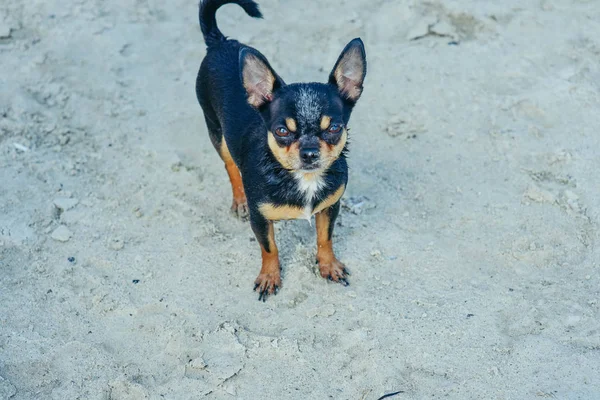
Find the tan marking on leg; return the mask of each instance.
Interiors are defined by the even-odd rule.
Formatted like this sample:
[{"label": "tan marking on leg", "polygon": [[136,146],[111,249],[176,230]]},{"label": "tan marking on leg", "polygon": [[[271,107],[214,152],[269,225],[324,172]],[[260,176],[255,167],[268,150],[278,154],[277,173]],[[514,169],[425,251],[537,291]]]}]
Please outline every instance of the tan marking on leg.
[{"label": "tan marking on leg", "polygon": [[332,117],[328,116],[325,115],[321,117],[320,126],[321,130],[325,130],[330,126],[331,118]]},{"label": "tan marking on leg", "polygon": [[345,185],[341,185],[334,193],[325,199],[315,207],[313,213],[319,213],[329,207],[336,203],[342,196],[345,190]]},{"label": "tan marking on leg", "polygon": [[294,132],[296,132],[297,128],[297,126],[296,121],[292,118],[286,118],[285,121],[287,127],[289,131]]},{"label": "tan marking on leg", "polygon": [[231,210],[234,214],[243,219],[248,216],[247,201],[243,185],[243,181],[239,170],[232,158],[224,138],[223,136],[219,153],[224,162],[230,181],[232,189],[233,199]]},{"label": "tan marking on leg", "polygon": [[278,256],[278,249],[275,241],[274,232],[274,225],[272,221],[268,221],[268,235],[269,251],[267,252],[265,248],[261,246],[261,250],[266,254],[268,255],[267,258],[271,258],[274,256]]},{"label": "tan marking on leg", "polygon": [[232,157],[229,150],[224,137],[221,138],[221,143],[219,151],[219,153],[221,157],[226,164],[233,161]]},{"label": "tan marking on leg", "polygon": [[333,250],[332,241],[329,237],[329,230],[331,221],[327,209],[315,215],[317,235],[317,260],[320,272],[322,277],[328,279],[347,285],[347,272],[344,264],[339,261],[335,256]]},{"label": "tan marking on leg", "polygon": [[317,238],[317,258],[319,261],[330,262],[335,258],[333,253],[332,244],[332,240],[329,239],[329,234],[330,218],[327,212],[320,212],[315,215]]},{"label": "tan marking on leg", "polygon": [[226,169],[229,176],[230,181],[232,188],[233,197],[234,201],[240,204],[246,202],[246,198],[241,175],[237,166],[232,162],[225,164]]},{"label": "tan marking on leg", "polygon": [[270,295],[275,294],[276,290],[281,287],[281,283],[280,266],[278,256],[278,250],[275,242],[273,222],[269,221],[268,224],[268,232],[269,252],[261,245],[261,250],[262,264],[260,272],[255,282],[255,290],[262,294],[259,299],[266,299],[266,294]]}]

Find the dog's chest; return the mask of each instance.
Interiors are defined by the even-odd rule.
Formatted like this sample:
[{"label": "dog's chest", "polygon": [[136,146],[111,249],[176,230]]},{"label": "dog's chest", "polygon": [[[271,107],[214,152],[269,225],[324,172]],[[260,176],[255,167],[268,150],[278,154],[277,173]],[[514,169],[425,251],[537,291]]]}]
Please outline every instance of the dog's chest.
[{"label": "dog's chest", "polygon": [[302,208],[302,214],[299,218],[310,220],[312,215],[314,214],[313,209],[313,202],[319,190],[325,186],[325,182],[322,176],[318,174],[296,173],[295,176],[298,186],[298,190],[304,195],[304,205]]},{"label": "dog's chest", "polygon": [[298,173],[293,176],[297,184],[296,188],[302,197],[302,205],[286,205],[267,202],[260,204],[259,209],[261,213],[266,219],[273,220],[305,219],[310,222],[312,215],[316,214],[333,205],[340,199],[345,190],[345,185],[341,184],[337,189],[320,201],[313,207],[315,199],[326,185],[325,179],[321,176],[312,174],[302,174]]}]

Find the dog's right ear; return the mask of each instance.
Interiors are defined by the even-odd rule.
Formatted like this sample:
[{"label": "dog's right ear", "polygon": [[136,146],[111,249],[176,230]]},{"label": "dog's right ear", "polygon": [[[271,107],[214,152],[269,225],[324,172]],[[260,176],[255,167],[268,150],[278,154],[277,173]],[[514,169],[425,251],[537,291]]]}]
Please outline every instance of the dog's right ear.
[{"label": "dog's right ear", "polygon": [[247,93],[247,100],[250,105],[257,109],[272,101],[273,97],[273,92],[285,84],[282,80],[271,67],[265,57],[261,54],[248,48],[242,48],[239,56],[241,71],[241,79],[244,87]]}]

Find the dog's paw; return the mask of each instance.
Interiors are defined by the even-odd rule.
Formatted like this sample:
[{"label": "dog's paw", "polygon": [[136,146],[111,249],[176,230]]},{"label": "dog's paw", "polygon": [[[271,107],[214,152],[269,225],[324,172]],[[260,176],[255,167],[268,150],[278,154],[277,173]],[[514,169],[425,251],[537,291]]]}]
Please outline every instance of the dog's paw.
[{"label": "dog's paw", "polygon": [[234,199],[232,203],[231,210],[231,212],[234,216],[242,221],[247,221],[249,217],[249,210],[248,205],[246,199],[242,200],[238,200]]},{"label": "dog's paw", "polygon": [[339,283],[345,286],[349,286],[348,277],[350,274],[346,268],[344,264],[335,258],[331,259],[333,260],[327,261],[317,261],[319,268],[321,276],[326,279],[330,281]]},{"label": "dog's paw", "polygon": [[258,301],[265,301],[269,295],[276,295],[281,287],[281,280],[280,273],[260,273],[255,282],[254,291],[258,291],[259,295]]}]

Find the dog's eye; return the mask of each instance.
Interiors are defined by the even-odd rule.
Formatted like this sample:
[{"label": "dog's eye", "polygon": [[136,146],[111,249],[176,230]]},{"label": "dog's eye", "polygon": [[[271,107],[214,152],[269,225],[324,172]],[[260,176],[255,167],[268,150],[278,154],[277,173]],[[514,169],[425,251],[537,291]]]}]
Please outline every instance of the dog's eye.
[{"label": "dog's eye", "polygon": [[289,136],[289,132],[286,128],[282,127],[280,127],[275,130],[275,132],[276,134],[281,137],[285,137]]},{"label": "dog's eye", "polygon": [[332,134],[336,134],[340,132],[342,129],[342,125],[340,124],[331,124],[328,129],[328,132]]}]

